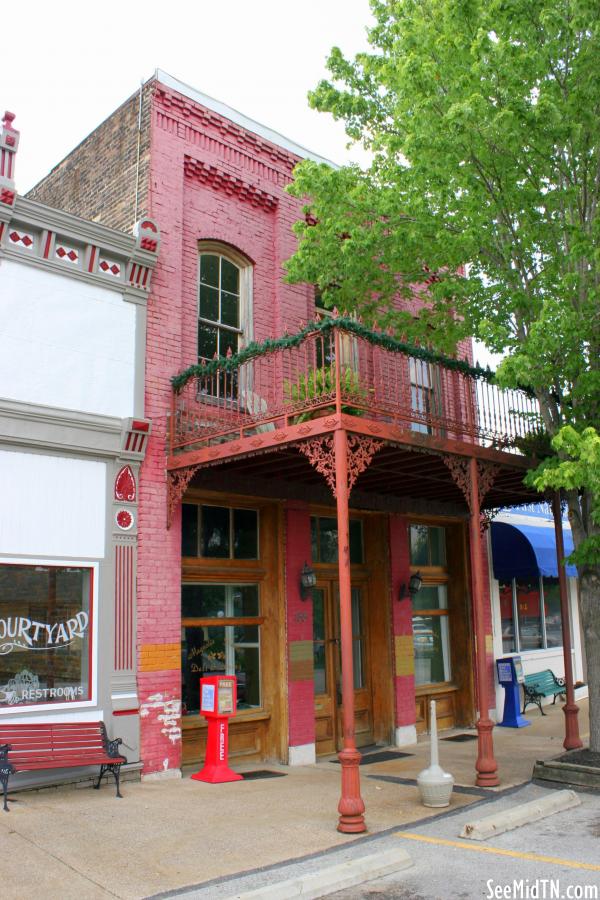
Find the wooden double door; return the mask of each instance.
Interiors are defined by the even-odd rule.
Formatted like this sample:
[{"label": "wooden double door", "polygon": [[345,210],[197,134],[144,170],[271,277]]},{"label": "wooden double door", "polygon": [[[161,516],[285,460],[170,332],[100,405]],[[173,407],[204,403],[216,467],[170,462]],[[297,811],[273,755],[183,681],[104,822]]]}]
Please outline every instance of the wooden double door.
[{"label": "wooden double door", "polygon": [[[319,580],[313,591],[313,648],[316,738],[316,755],[335,752],[343,747],[339,594],[339,585],[336,580]],[[373,710],[367,635],[367,581],[353,582],[351,597],[352,611],[355,730],[357,747],[373,743]]]}]

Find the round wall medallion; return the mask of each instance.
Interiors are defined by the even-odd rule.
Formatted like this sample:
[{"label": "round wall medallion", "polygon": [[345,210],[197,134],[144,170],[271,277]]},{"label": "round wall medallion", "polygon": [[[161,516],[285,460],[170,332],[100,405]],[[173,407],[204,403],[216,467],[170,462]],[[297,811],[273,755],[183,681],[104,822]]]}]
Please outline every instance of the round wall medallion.
[{"label": "round wall medallion", "polygon": [[134,523],[134,518],[132,513],[128,510],[124,509],[119,509],[116,514],[115,519],[117,526],[123,530],[127,530],[131,529]]}]

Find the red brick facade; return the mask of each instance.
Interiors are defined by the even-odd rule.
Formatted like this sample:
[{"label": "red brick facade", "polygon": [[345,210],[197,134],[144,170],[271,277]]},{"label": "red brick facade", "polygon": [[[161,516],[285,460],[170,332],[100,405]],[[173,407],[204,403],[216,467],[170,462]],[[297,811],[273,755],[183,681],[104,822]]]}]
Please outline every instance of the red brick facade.
[{"label": "red brick facade", "polygon": [[[142,758],[145,774],[176,769],[181,765],[181,676],[179,650],[181,635],[181,516],[178,508],[171,528],[167,530],[166,437],[172,395],[169,378],[197,360],[198,270],[198,242],[209,241],[226,245],[245,258],[252,271],[252,330],[256,341],[295,330],[314,315],[314,291],[308,286],[291,286],[283,283],[283,264],[296,247],[291,227],[300,214],[300,203],[284,192],[299,157],[166,85],[152,81],[144,88],[138,164],[138,95],[133,96],[32,190],[32,197],[110,225],[129,229],[133,221],[137,165],[139,214],[148,214],[160,224],[162,239],[160,257],[148,306],[146,372],[146,414],[152,421],[152,432],[140,478],[137,625]],[[304,667],[306,646],[312,641],[312,606],[299,598],[298,571],[311,557],[309,504],[288,501],[285,514],[285,573],[288,663],[287,693],[290,748],[315,742],[313,675]],[[412,667],[412,614],[410,598],[397,602],[400,585],[409,575],[407,518],[391,514],[389,524],[391,573],[395,716],[388,731],[415,723],[414,678]]]}]

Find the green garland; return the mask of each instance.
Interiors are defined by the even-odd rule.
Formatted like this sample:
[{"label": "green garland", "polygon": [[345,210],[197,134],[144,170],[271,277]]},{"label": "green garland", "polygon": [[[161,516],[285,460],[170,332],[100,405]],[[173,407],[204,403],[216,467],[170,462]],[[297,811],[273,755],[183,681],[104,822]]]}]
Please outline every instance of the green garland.
[{"label": "green garland", "polygon": [[326,335],[336,327],[368,340],[372,344],[393,352],[400,352],[431,363],[438,363],[449,369],[460,372],[468,377],[493,382],[495,374],[489,369],[471,365],[465,361],[451,358],[427,349],[402,342],[388,335],[373,331],[351,318],[347,317],[328,318],[309,323],[297,333],[292,335],[287,334],[278,339],[268,339],[261,343],[252,342],[238,353],[229,357],[218,357],[206,363],[193,365],[170,379],[174,390],[178,394],[188,381],[197,377],[214,375],[218,371],[232,371],[253,358],[300,345],[308,335],[320,332]]}]

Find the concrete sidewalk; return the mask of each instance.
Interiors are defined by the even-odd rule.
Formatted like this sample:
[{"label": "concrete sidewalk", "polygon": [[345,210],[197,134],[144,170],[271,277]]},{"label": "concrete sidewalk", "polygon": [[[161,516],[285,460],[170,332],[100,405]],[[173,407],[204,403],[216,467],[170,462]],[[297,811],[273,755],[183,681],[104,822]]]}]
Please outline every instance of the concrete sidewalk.
[{"label": "concrete sidewalk", "polygon": [[[357,852],[366,839],[342,835],[335,831],[340,784],[340,765],[325,760],[316,766],[293,768],[263,763],[236,767],[239,771],[265,769],[285,776],[212,786],[188,779],[124,784],[124,800],[116,800],[112,784],[99,790],[58,788],[15,793],[10,814],[0,813],[0,875],[3,899],[22,900],[42,896],[48,900],[74,898],[141,898],[318,853],[331,848],[354,844]],[[406,749],[411,755],[361,767],[362,794],[367,807],[366,818],[371,835],[421,820],[439,811],[422,808],[413,779],[428,762],[428,740]],[[549,710],[547,718],[532,714],[533,727],[517,730],[494,729],[494,737],[503,787],[529,780],[535,759],[552,757],[562,750],[563,713],[558,706]],[[441,741],[441,763],[464,787],[454,793],[451,810],[482,801],[483,792],[473,788],[477,741],[461,743]],[[585,703],[581,704],[582,733],[587,730]]]}]

